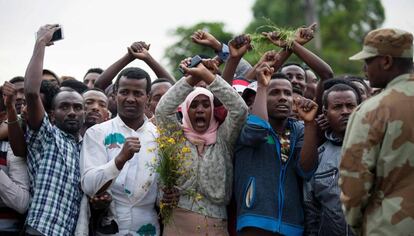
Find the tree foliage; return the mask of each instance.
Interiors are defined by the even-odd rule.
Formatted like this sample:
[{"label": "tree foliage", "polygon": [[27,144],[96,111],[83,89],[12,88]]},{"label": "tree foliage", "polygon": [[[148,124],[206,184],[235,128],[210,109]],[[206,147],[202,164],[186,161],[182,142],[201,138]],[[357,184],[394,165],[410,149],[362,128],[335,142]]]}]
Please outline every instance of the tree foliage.
[{"label": "tree foliage", "polygon": [[[322,46],[322,50],[318,53],[327,63],[331,65],[336,75],[345,73],[352,74],[360,74],[362,64],[357,62],[352,62],[347,59],[361,49],[364,36],[371,30],[380,27],[384,20],[384,10],[380,0],[315,0],[317,12],[317,16],[319,19],[319,29]],[[297,28],[313,22],[306,22],[305,17],[307,9],[304,0],[292,0],[288,1],[282,0],[257,0],[252,8],[254,18],[245,31],[250,33],[255,32],[258,28],[266,23],[265,19],[269,19],[277,25],[284,28]],[[311,45],[311,50],[315,51],[315,47]],[[261,32],[266,29],[260,29]]]},{"label": "tree foliage", "polygon": [[200,29],[210,32],[213,35],[221,42],[228,42],[233,36],[233,34],[224,30],[225,26],[224,23],[217,22],[205,23],[207,22],[202,22],[189,27],[179,27],[170,34],[178,39],[176,43],[175,43],[166,49],[165,55],[169,62],[169,66],[173,69],[173,74],[176,78],[180,78],[182,75],[178,70],[179,63],[184,59],[196,55],[203,55],[211,57],[216,56],[212,49],[200,46],[192,42],[191,35],[196,31]]},{"label": "tree foliage", "polygon": [[[270,30],[263,26],[269,24],[269,20],[279,27],[289,29],[295,29],[302,26],[308,25],[314,22],[306,22],[306,16],[309,10],[306,4],[312,1],[316,4],[316,11],[319,22],[318,29],[321,42],[321,51],[317,51],[312,43],[306,46],[330,64],[336,74],[361,74],[362,63],[347,60],[349,57],[361,49],[364,36],[371,30],[380,27],[384,20],[384,10],[380,0],[291,0],[287,1],[283,0],[257,0],[252,8],[253,14],[253,19],[244,32],[249,33],[261,32]],[[228,42],[233,36],[233,34],[225,30],[224,24],[219,22],[207,23],[202,22],[189,27],[179,27],[170,34],[177,38],[177,42],[168,48],[165,53],[168,60],[170,68],[174,69],[174,76],[179,79],[180,75],[177,69],[180,61],[185,58],[198,54],[203,54],[209,56],[213,56],[214,52],[210,49],[197,45],[191,41],[191,36],[196,30],[201,29],[209,31],[212,34],[221,42]],[[253,64],[261,57],[254,51],[244,56],[248,61]],[[296,57],[292,56],[291,61],[297,61]],[[270,47],[265,49],[273,49]]]}]

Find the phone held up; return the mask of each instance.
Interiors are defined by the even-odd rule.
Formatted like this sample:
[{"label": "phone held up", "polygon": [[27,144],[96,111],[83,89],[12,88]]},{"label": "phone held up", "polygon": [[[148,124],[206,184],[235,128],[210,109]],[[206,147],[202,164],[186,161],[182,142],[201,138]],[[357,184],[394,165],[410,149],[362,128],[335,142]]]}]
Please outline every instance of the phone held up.
[{"label": "phone held up", "polygon": [[[50,42],[54,42],[60,40],[62,40],[64,38],[63,33],[62,25],[57,25],[59,28],[53,33],[52,38],[50,41]],[[35,37],[37,37],[37,33],[35,33]]]},{"label": "phone held up", "polygon": [[63,38],[63,32],[62,25],[58,25],[59,27],[59,29],[54,32],[52,37],[51,42],[56,42],[54,41],[62,40]]},{"label": "phone held up", "polygon": [[[189,66],[187,67],[192,68],[196,67],[201,63],[202,59],[199,55],[194,56],[192,59],[191,57],[191,62]],[[185,74],[184,70],[180,67],[179,70],[182,74]]]}]

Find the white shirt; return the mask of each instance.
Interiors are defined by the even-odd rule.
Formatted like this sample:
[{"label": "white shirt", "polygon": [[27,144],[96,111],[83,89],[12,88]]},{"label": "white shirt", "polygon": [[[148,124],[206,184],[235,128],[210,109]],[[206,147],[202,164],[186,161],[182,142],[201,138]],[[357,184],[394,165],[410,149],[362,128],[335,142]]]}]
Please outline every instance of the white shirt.
[{"label": "white shirt", "polygon": [[[29,203],[30,197],[29,188],[30,188],[28,172],[25,158],[15,156],[8,142],[2,140],[0,149],[3,151],[7,151],[7,167],[3,168],[0,168],[0,207],[6,206],[13,209],[19,213],[24,214],[27,210]],[[0,219],[0,231],[9,227],[12,229],[15,225],[15,220]]]},{"label": "white shirt", "polygon": [[[143,125],[137,130],[130,129],[118,116],[115,118],[92,127],[87,130],[84,137],[80,163],[81,173],[81,183],[83,191],[90,196],[94,196],[102,186],[109,181],[113,180],[110,188],[115,205],[117,221],[120,231],[117,235],[123,235],[129,233],[133,235],[138,235],[142,230],[154,228],[159,236],[159,228],[157,214],[154,208],[157,195],[157,176],[148,168],[148,164],[158,156],[154,150],[157,145],[155,140],[157,136],[156,127],[145,118]],[[115,158],[120,152],[127,137],[138,137],[141,145],[140,151],[133,156],[124,166],[122,170],[118,170],[115,164]]]}]

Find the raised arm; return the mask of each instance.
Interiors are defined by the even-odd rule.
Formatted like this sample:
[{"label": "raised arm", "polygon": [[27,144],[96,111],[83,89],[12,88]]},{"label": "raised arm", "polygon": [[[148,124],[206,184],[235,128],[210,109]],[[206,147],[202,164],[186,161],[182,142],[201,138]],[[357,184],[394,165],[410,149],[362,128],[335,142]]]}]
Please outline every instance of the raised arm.
[{"label": "raised arm", "polygon": [[26,150],[26,144],[25,140],[24,133],[20,125],[19,119],[15,108],[16,98],[16,91],[14,85],[11,83],[6,81],[3,87],[3,94],[5,97],[5,102],[7,110],[8,128],[8,139],[10,143],[11,148],[15,156],[25,158],[27,153]]},{"label": "raised arm", "polygon": [[233,78],[240,61],[245,53],[249,50],[251,49],[250,38],[248,35],[240,35],[232,39],[229,43],[229,47],[230,55],[223,71],[223,76],[222,76],[225,81],[231,85],[232,85]]},{"label": "raised arm", "polygon": [[268,64],[269,65],[274,68],[274,71],[277,71],[279,68],[287,59],[291,54],[292,53],[286,50],[281,50],[279,53],[273,50],[272,50],[263,54],[259,61],[248,71],[247,71],[245,75],[245,79],[250,80],[256,80],[256,76],[257,68],[263,64],[264,63]]},{"label": "raised arm", "polygon": [[40,94],[40,89],[42,78],[43,63],[44,59],[45,50],[46,46],[54,44],[50,41],[54,32],[59,29],[59,25],[54,25],[46,25],[41,27],[38,31],[33,53],[25,74],[24,89],[27,106],[27,122],[30,128],[34,130],[38,130],[40,128],[45,112],[44,108],[41,101]]},{"label": "raised arm", "polygon": [[126,66],[135,59],[134,58],[129,52],[128,52],[118,60],[106,69],[97,79],[94,85],[94,86],[103,90],[105,90],[112,82],[112,81],[119,72]]},{"label": "raised arm", "polygon": [[128,48],[129,55],[130,54],[135,58],[143,61],[151,68],[158,78],[163,78],[169,80],[173,85],[176,81],[171,74],[167,72],[168,71],[157,62],[152,56],[149,52],[150,45],[148,45],[144,42],[137,42],[130,45],[132,46]]},{"label": "raised arm", "polygon": [[252,110],[252,114],[257,116],[266,121],[268,121],[267,102],[267,88],[270,82],[271,77],[274,71],[274,70],[270,65],[266,63],[262,63],[261,65],[257,67],[255,71],[258,85],[255,100],[253,104]]},{"label": "raised arm", "polygon": [[[184,101],[188,94],[192,92],[194,86],[201,80],[188,74],[181,79],[169,89],[165,95],[161,98],[156,108],[155,113],[156,120],[158,125],[162,127],[166,127],[170,124],[180,125],[180,124],[176,116],[177,109],[180,104]],[[182,61],[180,65],[181,67],[188,66],[191,62],[191,58],[187,58]]]},{"label": "raised arm", "polygon": [[211,34],[208,32],[201,30],[197,30],[191,37],[192,41],[197,44],[213,49],[216,53],[220,52],[222,48],[222,44]]},{"label": "raised arm", "polygon": [[304,173],[308,173],[315,169],[317,163],[318,157],[317,145],[318,141],[317,136],[317,127],[315,119],[318,109],[318,105],[314,101],[299,96],[294,98],[295,105],[298,109],[298,114],[302,121],[303,120],[305,124],[303,145],[301,150],[299,164],[300,164],[300,168]]}]

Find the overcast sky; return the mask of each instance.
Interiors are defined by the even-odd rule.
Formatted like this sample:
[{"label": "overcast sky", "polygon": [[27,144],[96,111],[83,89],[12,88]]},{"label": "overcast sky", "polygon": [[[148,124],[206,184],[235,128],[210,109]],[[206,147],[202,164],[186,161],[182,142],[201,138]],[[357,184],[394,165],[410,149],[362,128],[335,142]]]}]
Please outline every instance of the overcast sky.
[{"label": "overcast sky", "polygon": [[[175,39],[167,33],[179,26],[189,26],[202,21],[220,21],[225,23],[228,31],[240,34],[252,18],[251,10],[254,0],[208,0],[204,6],[201,1],[179,0],[172,1],[150,0],[145,1],[131,0],[108,1],[100,0],[25,0],[0,0],[0,84],[15,76],[24,74],[31,55],[34,43],[35,33],[40,26],[49,23],[58,23],[63,25],[65,39],[48,48],[46,52],[44,67],[52,70],[60,76],[69,75],[81,80],[85,72],[92,67],[106,68],[125,53],[128,46],[135,41],[143,41],[151,43],[150,53],[164,65],[168,64],[163,58],[165,48],[173,43]],[[414,0],[382,0],[386,13],[386,21],[384,26],[401,28],[414,33],[414,18],[411,17],[414,6]],[[147,68],[144,63],[135,60],[131,65]]]}]

